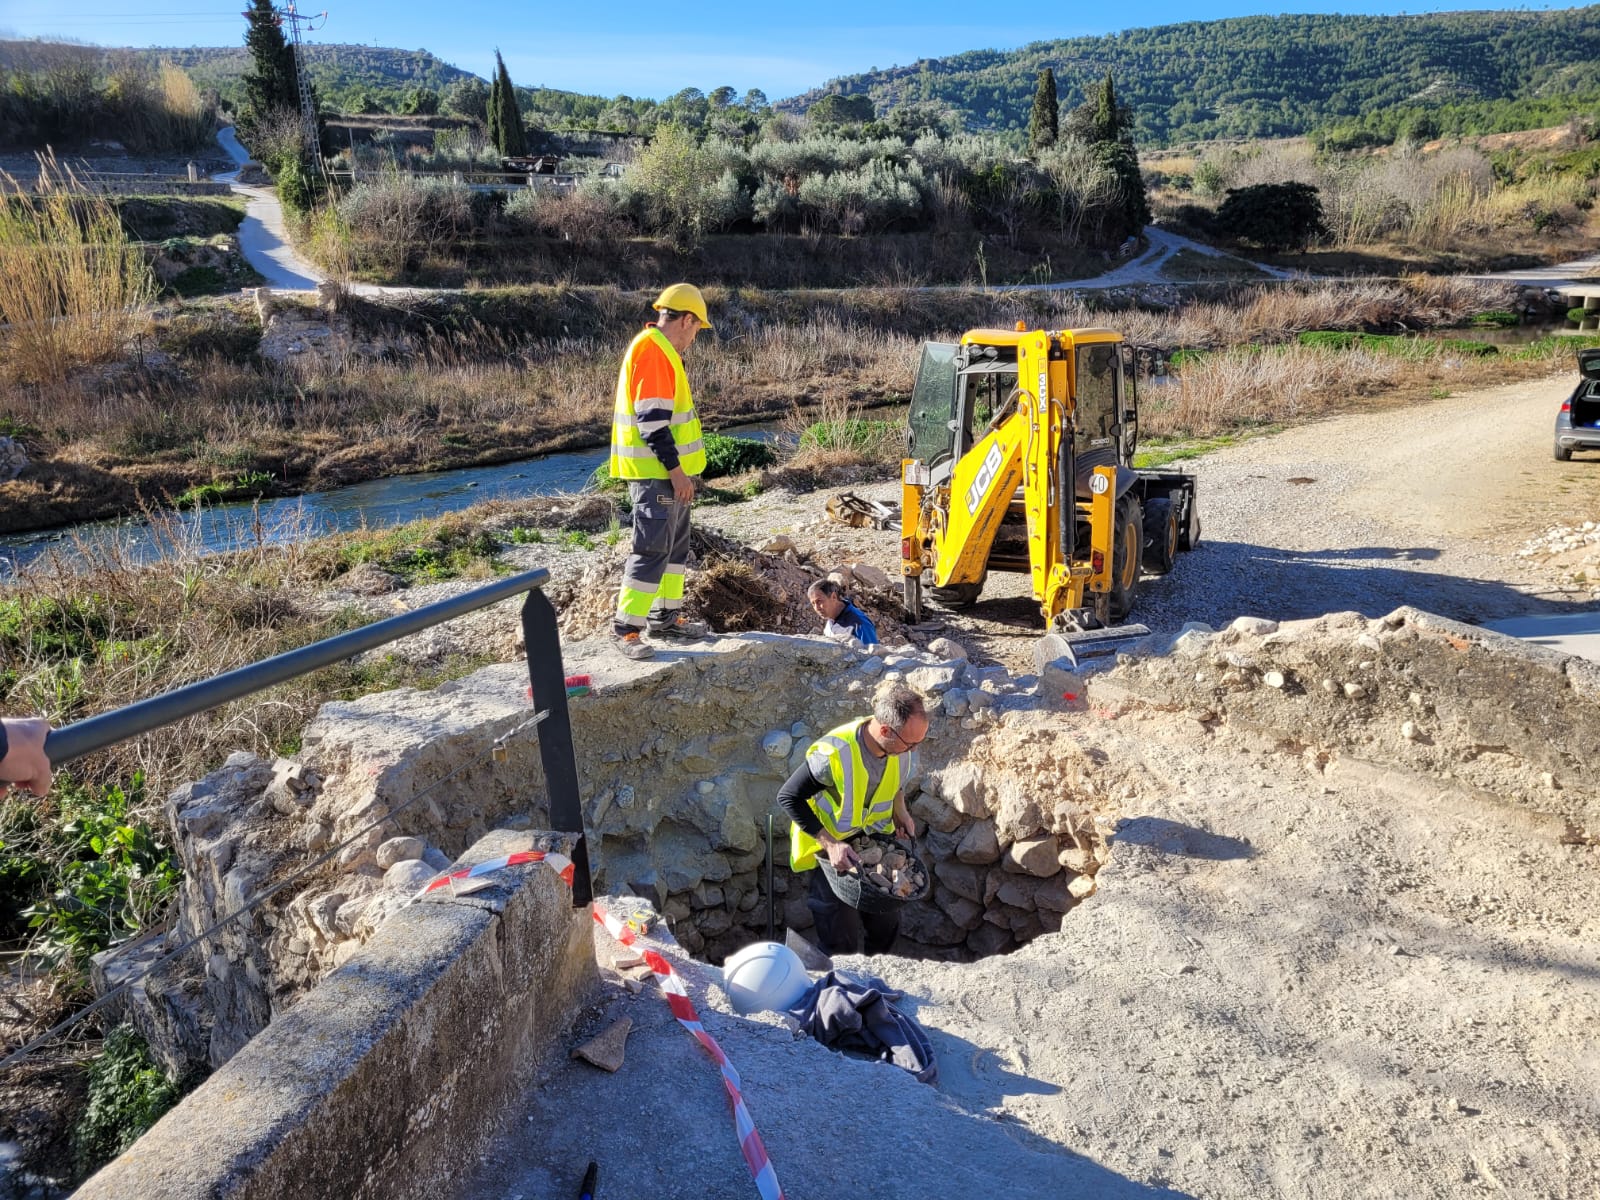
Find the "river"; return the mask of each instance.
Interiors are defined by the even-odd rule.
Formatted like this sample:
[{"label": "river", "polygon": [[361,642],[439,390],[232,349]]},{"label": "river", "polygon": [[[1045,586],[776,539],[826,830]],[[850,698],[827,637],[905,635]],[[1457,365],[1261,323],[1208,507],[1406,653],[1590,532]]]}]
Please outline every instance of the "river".
[{"label": "river", "polygon": [[[83,523],[63,528],[0,536],[0,579],[13,577],[52,555],[66,563],[81,562],[85,553],[115,555],[130,563],[144,563],[176,552],[205,555],[263,544],[288,544],[313,537],[365,527],[375,529],[459,510],[492,499],[513,499],[581,490],[610,453],[607,446],[500,464],[381,478],[327,491],[270,500],[217,504],[193,510],[162,514],[155,527],[143,520],[124,519]],[[791,436],[780,421],[736,426],[720,431],[729,435],[774,443]]]}]

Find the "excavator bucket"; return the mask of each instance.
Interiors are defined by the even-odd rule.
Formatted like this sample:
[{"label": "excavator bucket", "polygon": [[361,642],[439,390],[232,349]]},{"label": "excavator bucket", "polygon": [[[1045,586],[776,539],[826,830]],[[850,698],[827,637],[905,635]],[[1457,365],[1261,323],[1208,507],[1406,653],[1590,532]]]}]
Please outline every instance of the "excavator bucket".
[{"label": "excavator bucket", "polygon": [[1150,636],[1152,630],[1141,624],[1127,624],[1103,628],[1065,632],[1053,631],[1042,636],[1034,645],[1036,669],[1042,670],[1045,665],[1060,659],[1066,659],[1075,669],[1082,659],[1113,654],[1126,646]]}]

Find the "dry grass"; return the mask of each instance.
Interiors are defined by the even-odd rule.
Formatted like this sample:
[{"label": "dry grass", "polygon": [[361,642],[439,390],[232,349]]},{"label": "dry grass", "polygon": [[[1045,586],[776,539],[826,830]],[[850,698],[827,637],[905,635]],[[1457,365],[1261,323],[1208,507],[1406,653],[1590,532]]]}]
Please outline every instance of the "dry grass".
[{"label": "dry grass", "polygon": [[[157,339],[178,355],[182,373],[128,373],[110,382],[92,378],[12,388],[6,415],[21,426],[35,468],[8,487],[0,529],[16,530],[127,510],[139,494],[154,501],[197,484],[263,470],[284,489],[327,487],[397,473],[507,460],[603,442],[608,434],[617,360],[648,307],[648,296],[611,289],[552,288],[476,293],[411,312],[351,299],[356,338],[386,353],[282,373],[251,359],[259,329],[250,308],[234,300],[194,304],[156,329]],[[1484,282],[1418,277],[1397,282],[1240,288],[1231,301],[1192,302],[1173,312],[1091,310],[1069,292],[978,293],[889,289],[792,293],[710,289],[719,338],[700,340],[688,358],[697,400],[712,425],[841,406],[868,409],[909,395],[921,342],[979,326],[1007,327],[1019,319],[1050,328],[1111,325],[1140,347],[1163,349],[1285,342],[1308,329],[1389,329],[1451,323],[1479,310],[1512,307],[1511,290]],[[853,443],[846,452],[877,454]]]},{"label": "dry grass", "polygon": [[1571,364],[1572,345],[1553,337],[1511,353],[1478,357],[1447,353],[1408,355],[1357,348],[1338,350],[1293,344],[1270,347],[1239,347],[1205,355],[1184,365],[1171,384],[1142,391],[1140,431],[1151,437],[1205,438],[1246,429],[1298,423],[1339,412],[1366,398],[1385,393],[1401,398],[1540,376],[1563,362]]},{"label": "dry grass", "polygon": [[120,353],[131,337],[149,322],[144,310],[154,299],[156,287],[144,254],[127,238],[113,205],[105,198],[85,193],[70,171],[48,156],[40,156],[40,172],[32,192],[0,171],[0,323],[6,326],[2,348],[5,366],[18,378],[42,382],[60,381],[75,365],[107,361]]},{"label": "dry grass", "polygon": [[[419,579],[485,576],[493,543],[480,538],[477,519],[459,514],[374,533],[360,532],[278,545],[252,544],[228,554],[206,555],[188,541],[184,527],[151,513],[151,534],[161,552],[157,562],[136,566],[114,548],[78,546],[81,561],[69,567],[45,559],[0,588],[0,705],[10,712],[36,712],[59,724],[103,712],[312,642],[374,620],[355,608],[334,611],[308,602],[315,591],[359,563],[372,562]],[[305,723],[323,702],[406,684],[423,684],[480,665],[477,659],[419,667],[392,659],[377,667],[348,661],[112,748],[73,767],[76,777],[99,783],[124,782],[142,770],[155,803],[173,787],[210,771],[236,748],[269,756],[293,748]]]}]

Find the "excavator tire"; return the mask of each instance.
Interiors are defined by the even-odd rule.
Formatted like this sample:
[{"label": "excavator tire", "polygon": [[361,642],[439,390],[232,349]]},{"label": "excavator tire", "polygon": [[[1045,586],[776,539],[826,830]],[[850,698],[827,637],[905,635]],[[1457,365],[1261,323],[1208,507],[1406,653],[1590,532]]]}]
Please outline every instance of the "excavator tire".
[{"label": "excavator tire", "polygon": [[1139,574],[1144,537],[1142,514],[1138,498],[1130,492],[1118,500],[1115,514],[1113,556],[1113,579],[1110,594],[1110,612],[1113,622],[1122,623],[1132,610]]},{"label": "excavator tire", "polygon": [[1179,540],[1178,525],[1171,498],[1161,497],[1149,500],[1143,515],[1144,544],[1142,554],[1142,567],[1145,572],[1152,575],[1165,575],[1172,570]]},{"label": "excavator tire", "polygon": [[969,607],[976,603],[980,596],[986,579],[986,575],[977,582],[952,584],[944,587],[932,587],[928,589],[930,597],[941,606],[952,609],[961,609]]}]

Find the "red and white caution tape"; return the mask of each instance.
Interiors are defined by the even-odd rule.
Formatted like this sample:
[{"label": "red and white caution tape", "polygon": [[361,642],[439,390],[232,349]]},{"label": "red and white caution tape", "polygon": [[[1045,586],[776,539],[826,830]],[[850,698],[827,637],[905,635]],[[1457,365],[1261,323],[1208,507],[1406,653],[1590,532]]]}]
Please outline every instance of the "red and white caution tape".
[{"label": "red and white caution tape", "polygon": [[[737,1135],[742,1151],[762,1200],[784,1200],[784,1194],[766,1150],[743,1098],[740,1077],[720,1045],[704,1028],[683,983],[668,960],[654,950],[644,949],[643,954],[646,963],[654,973],[674,1016],[696,1039],[719,1066],[732,1107]],[[596,904],[592,907],[594,919],[623,945],[632,945],[637,938],[634,930]]]},{"label": "red and white caution tape", "polygon": [[430,881],[414,898],[419,898],[434,891],[449,887],[453,888],[465,881],[481,877],[510,866],[547,862],[570,888],[573,882],[574,866],[571,860],[559,853],[531,850],[516,853],[442,876]]}]

